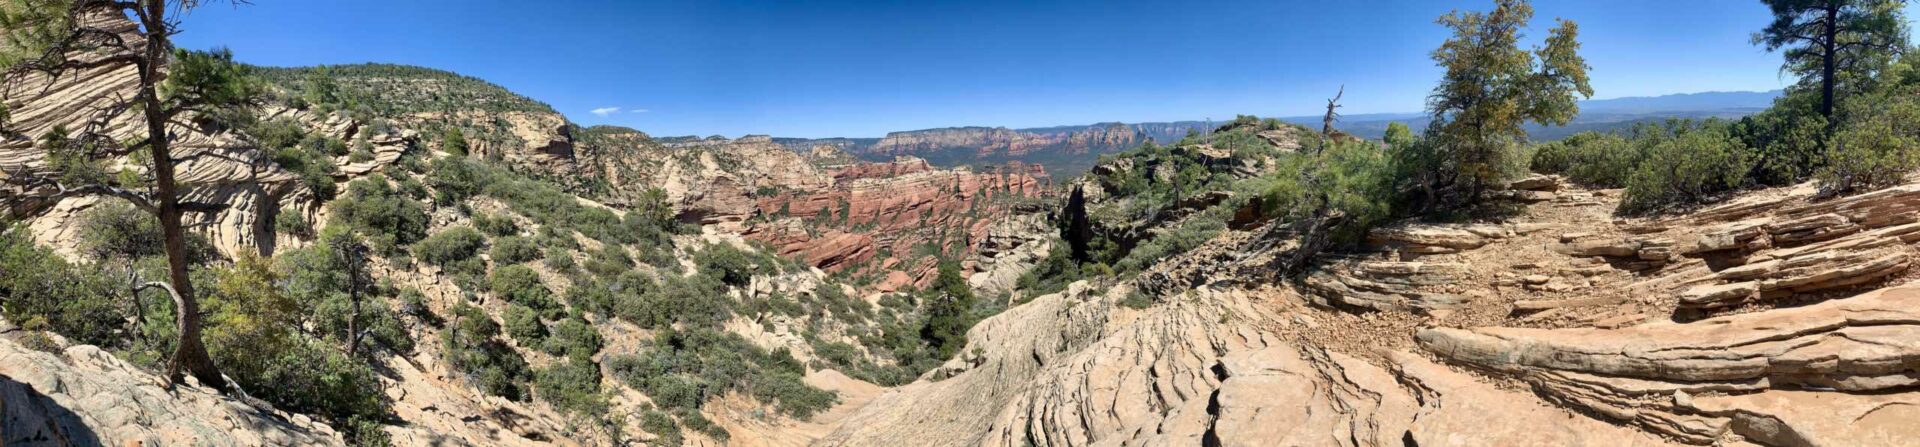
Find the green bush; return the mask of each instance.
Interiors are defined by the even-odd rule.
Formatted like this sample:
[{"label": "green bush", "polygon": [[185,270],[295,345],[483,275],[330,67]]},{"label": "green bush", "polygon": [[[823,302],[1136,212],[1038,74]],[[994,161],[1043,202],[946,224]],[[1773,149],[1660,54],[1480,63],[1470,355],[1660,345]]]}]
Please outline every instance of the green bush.
[{"label": "green bush", "polygon": [[[88,259],[99,261],[133,261],[164,256],[162,231],[157,217],[120,200],[108,199],[78,215],[79,225],[77,233],[81,236],[77,246],[79,252]],[[188,263],[193,264],[202,264],[216,257],[217,253],[208,239],[198,232],[189,232],[186,239]]]},{"label": "green bush", "polygon": [[407,171],[401,170],[392,170],[387,173],[390,177],[394,178],[398,185],[399,191],[408,197],[417,200],[423,200],[429,198],[429,189],[419,180],[410,176],[402,176]]},{"label": "green bush", "polygon": [[[64,349],[48,332],[38,329],[24,329],[15,341],[21,346],[29,349],[59,355],[63,353]],[[32,320],[27,323],[31,325],[44,320]]]},{"label": "green bush", "polygon": [[545,263],[548,267],[556,272],[567,274],[574,272],[577,267],[572,251],[565,248],[557,247],[549,247],[543,256]]},{"label": "green bush", "polygon": [[1169,257],[1181,254],[1191,250],[1212,239],[1226,229],[1226,224],[1223,219],[1209,213],[1200,215],[1177,226],[1160,232],[1154,237],[1141,243],[1113,266],[1113,270],[1124,273],[1132,273],[1141,271]]},{"label": "green bush", "polygon": [[332,158],[338,150],[345,150],[344,142],[321,135],[307,133],[306,126],[288,119],[281,119],[258,121],[242,129],[242,133],[250,136],[263,150],[271,161],[300,178],[301,184],[314,194],[315,199],[321,201],[332,200],[338,193],[332,176],[336,168]]},{"label": "green bush", "polygon": [[556,363],[535,373],[535,389],[538,397],[564,412],[582,415],[593,416],[606,415],[610,405],[607,396],[601,392],[601,374],[599,365],[590,360],[580,359],[572,359]]},{"label": "green bush", "polygon": [[516,223],[510,217],[485,214],[476,214],[473,218],[473,223],[475,227],[489,235],[498,237],[518,234],[520,230]]},{"label": "green bush", "polygon": [[1748,147],[1755,149],[1756,163],[1749,177],[1759,184],[1778,186],[1791,185],[1806,179],[1824,166],[1828,124],[1828,120],[1818,112],[1819,92],[1808,89],[1790,88],[1785,95],[1775,99],[1771,107],[1758,113],[1741,118],[1731,131]]},{"label": "green bush", "polygon": [[835,316],[847,321],[856,321],[873,317],[873,309],[872,304],[862,299],[847,295],[839,284],[825,283],[813,289],[813,296],[815,300],[828,308]]},{"label": "green bush", "polygon": [[[658,405],[687,415],[696,412],[703,403],[731,391],[741,391],[764,403],[771,403],[783,414],[805,419],[832,406],[838,399],[834,393],[807,385],[801,379],[805,368],[785,350],[771,352],[761,349],[737,335],[715,330],[701,329],[689,331],[666,330],[659,334],[646,350],[636,355],[611,357],[607,362],[615,376],[647,394]],[[693,423],[683,416],[682,421]]]},{"label": "green bush", "polygon": [[1357,141],[1342,141],[1329,144],[1317,153],[1293,158],[1292,170],[1283,167],[1279,175],[1270,177],[1272,183],[1265,197],[1276,214],[1289,219],[1304,218],[1322,206],[1344,215],[1363,227],[1382,219],[1391,212],[1390,163],[1386,153],[1373,143]]},{"label": "green bush", "polygon": [[392,445],[391,436],[383,430],[382,425],[378,421],[357,417],[353,417],[344,422],[341,429],[350,445],[361,447],[387,447]]},{"label": "green bush", "polygon": [[[328,227],[319,235],[317,243],[305,247],[284,251],[275,257],[275,273],[280,279],[276,284],[299,305],[300,313],[306,317],[316,334],[343,346],[348,343],[353,311],[352,293],[357,285],[360,295],[358,323],[366,345],[403,353],[413,349],[413,338],[400,322],[394,310],[383,296],[392,292],[376,285],[366,269],[365,259],[359,259],[360,265],[355,267],[348,256],[334,248],[357,244],[354,235],[338,227]],[[349,275],[356,267],[362,276],[356,281]]]},{"label": "green bush", "polygon": [[443,204],[459,203],[482,192],[492,181],[493,174],[490,169],[473,160],[456,156],[436,158],[431,164],[426,183],[436,191],[436,202]]},{"label": "green bush", "polygon": [[684,435],[680,427],[669,414],[660,411],[648,410],[641,414],[641,429],[650,434],[656,436],[655,444],[665,447],[678,447],[684,444]]},{"label": "green bush", "polygon": [[552,327],[552,333],[541,348],[549,354],[565,356],[569,358],[590,360],[592,355],[598,352],[602,347],[603,339],[596,329],[585,321],[578,318],[569,318],[560,319]]},{"label": "green bush", "polygon": [[943,261],[938,268],[936,279],[930,287],[920,293],[920,299],[926,303],[927,324],[921,328],[921,336],[943,359],[953,357],[966,343],[966,331],[975,323],[969,317],[969,311],[975,302],[970,286],[959,276],[957,263]]},{"label": "green bush", "polygon": [[606,245],[599,249],[591,252],[585,266],[588,272],[593,273],[596,277],[607,278],[616,277],[631,270],[634,265],[634,261],[628,254],[627,249],[618,245]]},{"label": "green bush", "polygon": [[441,231],[415,244],[412,249],[419,259],[456,275],[465,276],[476,276],[485,273],[485,262],[476,257],[485,244],[484,236],[470,227],[453,227]]},{"label": "green bush", "polygon": [[[414,341],[412,336],[401,323],[394,310],[382,296],[363,296],[360,304],[358,326],[363,333],[363,353],[370,347],[383,348],[394,353],[406,353],[413,349]],[[313,316],[316,330],[335,341],[343,343],[348,340],[352,309],[350,297],[343,293],[328,294],[315,308],[316,312]]]},{"label": "green bush", "polygon": [[399,296],[400,306],[398,310],[401,314],[413,316],[428,324],[437,327],[443,322],[425,303],[426,296],[417,289],[407,288],[400,291]]},{"label": "green bush", "polygon": [[773,273],[774,266],[762,258],[755,256],[726,243],[711,244],[695,255],[695,262],[704,274],[717,279],[725,284],[737,287],[743,287],[748,285],[753,276]]},{"label": "green bush", "polygon": [[1153,298],[1141,291],[1136,289],[1129,292],[1118,304],[1124,307],[1135,309],[1145,309],[1151,307],[1154,303]]},{"label": "green bush", "polygon": [[495,269],[489,279],[489,288],[495,295],[504,299],[508,302],[525,306],[549,318],[557,318],[564,315],[563,308],[551,298],[552,293],[541,280],[537,272],[523,265],[510,265]]},{"label": "green bush", "polygon": [[313,224],[304,214],[293,208],[283,208],[275,214],[274,226],[277,233],[303,238],[312,238],[315,234]]},{"label": "green bush", "polygon": [[1729,133],[1729,126],[1715,119],[1702,122],[1672,121],[1660,129],[1636,134],[1636,143],[1646,144],[1646,155],[1627,182],[1627,189],[1619,208],[1626,212],[1643,212],[1674,205],[1696,203],[1742,186],[1754,164],[1755,154]]},{"label": "green bush", "polygon": [[[388,420],[386,396],[376,373],[366,365],[347,357],[339,350],[311,338],[303,338],[286,349],[275,352],[263,352],[243,347],[232,347],[273,357],[258,376],[243,378],[230,368],[224,369],[255,396],[272,403],[281,410],[320,415],[333,421],[364,420]],[[359,427],[354,433],[366,436],[368,427]]]},{"label": "green bush", "polygon": [[1593,132],[1583,132],[1539,147],[1532,161],[1532,169],[1537,172],[1566,175],[1571,182],[1591,187],[1606,188],[1622,188],[1644,157],[1644,153],[1629,140],[1618,135]]},{"label": "green bush", "polygon": [[1909,100],[1886,100],[1873,102],[1878,112],[1848,124],[1833,137],[1827,155],[1828,165],[1818,171],[1817,176],[1826,187],[1837,191],[1850,191],[1861,188],[1883,187],[1899,183],[1920,164],[1920,136],[1915,124],[1920,122],[1920,106]]},{"label": "green bush", "polygon": [[547,335],[547,328],[538,315],[533,309],[517,304],[509,304],[502,314],[506,330],[509,335],[520,342],[522,346],[540,346]]},{"label": "green bush", "polygon": [[517,236],[507,236],[496,238],[489,254],[495,264],[518,264],[540,259],[544,255],[532,240]]},{"label": "green bush", "polygon": [[514,350],[497,339],[501,332],[501,327],[478,308],[461,302],[452,309],[453,319],[451,327],[442,332],[442,348],[454,370],[463,372],[485,392],[515,400],[524,400],[526,396],[525,383],[532,379],[532,373],[526,361]]},{"label": "green bush", "polygon": [[880,365],[862,355],[858,347],[844,342],[826,342],[813,338],[810,342],[816,355],[825,365],[855,378],[885,386],[896,386],[905,384],[914,380],[920,371],[910,370],[900,365]]},{"label": "green bush", "polygon": [[576,250],[580,249],[580,244],[575,238],[574,233],[570,230],[565,229],[553,226],[544,226],[539,228],[538,235],[538,239],[542,245],[550,248],[556,248],[570,250]]},{"label": "green bush", "polygon": [[444,134],[441,143],[441,150],[446,152],[451,155],[463,157],[469,154],[469,145],[462,132],[457,128],[448,128]]},{"label": "green bush", "polygon": [[730,303],[725,294],[723,286],[716,280],[700,275],[685,277],[666,275],[658,285],[639,293],[619,293],[614,298],[612,315],[646,328],[668,328],[678,324],[690,327],[716,327],[731,317]]},{"label": "green bush", "polygon": [[410,244],[426,236],[428,217],[424,208],[421,204],[397,192],[383,178],[375,177],[355,181],[349,184],[347,195],[333,202],[330,224],[347,226],[366,236],[370,244],[383,253],[391,254],[400,253],[399,247]]},{"label": "green bush", "polygon": [[78,342],[112,348],[127,346],[126,321],[133,317],[123,294],[126,284],[100,269],[89,266],[72,264],[50,250],[37,246],[25,225],[8,225],[0,228],[0,273],[0,311],[8,320],[21,324],[36,320],[43,321],[47,329]]},{"label": "green bush", "polygon": [[1069,284],[1087,276],[1082,270],[1082,266],[1071,258],[1067,244],[1057,240],[1052,243],[1049,253],[1018,279],[1016,281],[1016,290],[1023,291],[1029,298],[1059,292],[1066,289]]}]

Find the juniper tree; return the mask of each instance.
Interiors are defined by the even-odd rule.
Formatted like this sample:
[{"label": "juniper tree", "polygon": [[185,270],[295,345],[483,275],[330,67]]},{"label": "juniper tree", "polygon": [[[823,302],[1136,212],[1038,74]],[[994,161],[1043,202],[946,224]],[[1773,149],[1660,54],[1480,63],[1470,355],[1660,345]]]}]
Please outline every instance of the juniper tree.
[{"label": "juniper tree", "polygon": [[1526,0],[1500,0],[1493,12],[1451,12],[1436,21],[1454,32],[1430,57],[1445,70],[1444,77],[1426,100],[1431,119],[1427,133],[1441,148],[1440,165],[1429,168],[1450,172],[1444,180],[1446,187],[1465,188],[1468,203],[1476,202],[1487,187],[1492,186],[1521,165],[1520,148],[1528,135],[1522,126],[1528,122],[1556,125],[1566,125],[1578,112],[1577,97],[1591,97],[1586,63],[1578,53],[1577,24],[1560,18],[1543,45],[1527,50],[1520,48],[1522,32],[1534,14]]}]

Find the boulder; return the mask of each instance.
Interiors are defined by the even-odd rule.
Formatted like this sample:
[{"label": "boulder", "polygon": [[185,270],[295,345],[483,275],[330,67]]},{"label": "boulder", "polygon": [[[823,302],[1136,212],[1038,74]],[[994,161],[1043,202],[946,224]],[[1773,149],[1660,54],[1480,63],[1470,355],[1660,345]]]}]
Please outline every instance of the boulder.
[{"label": "boulder", "polygon": [[161,387],[162,379],[90,345],[71,346],[56,354],[28,349],[4,337],[0,337],[0,434],[6,445],[345,445],[339,434],[327,425],[307,417],[254,406],[192,383],[169,390]]},{"label": "boulder", "polygon": [[1534,174],[1521,179],[1511,182],[1507,185],[1507,189],[1521,191],[1544,191],[1546,192],[1557,191],[1562,187],[1562,180],[1559,176],[1540,174]]}]

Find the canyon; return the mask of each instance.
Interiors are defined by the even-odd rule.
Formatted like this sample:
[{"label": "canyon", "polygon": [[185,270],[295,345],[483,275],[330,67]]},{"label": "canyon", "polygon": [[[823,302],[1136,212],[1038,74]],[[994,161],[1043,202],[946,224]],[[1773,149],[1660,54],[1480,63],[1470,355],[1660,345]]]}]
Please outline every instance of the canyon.
[{"label": "canyon", "polygon": [[[1812,182],[1729,191],[1710,203],[1640,214],[1618,213],[1628,191],[1579,183],[1559,174],[1517,173],[1483,191],[1495,213],[1384,219],[1335,246],[1305,218],[1274,212],[1308,157],[1383,144],[1253,116],[1225,123],[1103,124],[1040,129],[969,127],[894,133],[879,139],[656,137],[629,127],[580,125],[544,104],[481,80],[438,70],[386,65],[257,69],[266,98],[243,119],[196,112],[165,125],[190,201],[213,205],[185,222],[211,253],[195,272],[228,372],[366,371],[364,383],[343,374],[222,390],[187,377],[174,384],[148,343],[173,337],[146,320],[175,301],[143,299],[138,261],[97,260],[98,217],[117,202],[30,179],[68,169],[62,130],[92,129],[110,141],[138,141],[142,129],[131,115],[97,115],[141,88],[134,65],[112,62],[6,86],[0,203],[11,220],[2,236],[7,318],[0,318],[0,442],[9,445],[374,445],[1027,446],[1502,445],[1895,446],[1920,438],[1920,290],[1920,181],[1836,194]],[[371,397],[373,418],[275,394],[304,387]],[[129,187],[147,170],[136,154],[86,159]],[[143,38],[123,16],[86,18],[126,42]],[[274,356],[261,346],[309,347],[320,360]],[[349,286],[334,293],[308,293],[336,275]],[[298,133],[297,144],[267,144],[275,130]],[[360,251],[341,242],[344,233],[374,241]],[[348,301],[348,329],[329,326]]]}]

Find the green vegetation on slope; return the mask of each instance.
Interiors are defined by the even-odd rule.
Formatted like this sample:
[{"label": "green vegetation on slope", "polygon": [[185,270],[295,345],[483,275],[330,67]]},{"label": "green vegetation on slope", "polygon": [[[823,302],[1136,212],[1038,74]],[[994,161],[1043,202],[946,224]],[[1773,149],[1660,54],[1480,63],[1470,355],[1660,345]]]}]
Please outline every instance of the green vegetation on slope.
[{"label": "green vegetation on slope", "polygon": [[316,106],[326,110],[339,110],[361,119],[388,118],[420,113],[448,113],[478,110],[492,112],[554,112],[550,106],[512,92],[502,87],[480,79],[447,71],[415,66],[387,64],[353,64],[287,68],[275,67],[253,67],[258,76],[287,93],[286,100],[297,106]]}]

